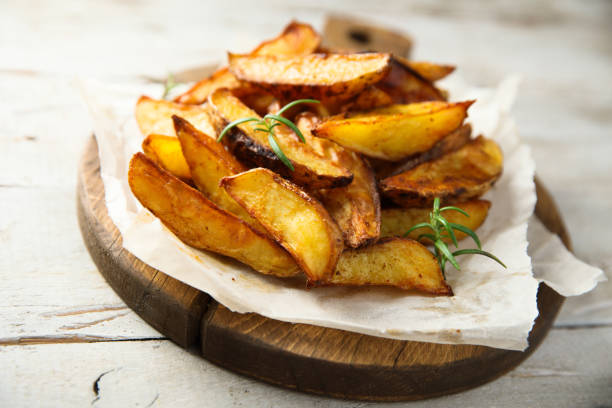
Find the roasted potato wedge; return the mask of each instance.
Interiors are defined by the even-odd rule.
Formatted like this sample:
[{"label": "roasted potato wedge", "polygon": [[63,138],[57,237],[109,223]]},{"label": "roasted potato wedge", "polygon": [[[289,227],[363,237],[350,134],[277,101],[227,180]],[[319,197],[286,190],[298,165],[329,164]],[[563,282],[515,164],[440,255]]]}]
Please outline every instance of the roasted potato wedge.
[{"label": "roasted potato wedge", "polygon": [[411,157],[410,157],[400,164],[392,162],[382,161],[376,161],[373,165],[376,174],[376,178],[380,180],[403,172],[411,169],[422,163],[435,159],[443,155],[457,150],[469,142],[471,137],[472,129],[470,124],[464,124],[457,129],[446,136],[438,142],[429,150]]},{"label": "roasted potato wedge", "polygon": [[378,239],[380,232],[380,201],[375,177],[367,162],[354,152],[348,151],[331,141],[312,136],[311,130],[316,124],[318,120],[315,115],[308,111],[299,115],[296,119],[296,124],[303,134],[308,144],[312,146],[322,155],[334,162],[350,170],[354,176],[353,181],[347,187],[319,190],[317,195],[340,228],[347,246],[354,248],[366,245]]},{"label": "roasted potato wedge", "polygon": [[264,226],[270,235],[291,254],[304,271],[310,284],[327,280],[331,277],[338,258],[343,249],[342,233],[323,206],[297,186],[268,169],[256,168],[240,174],[222,179],[221,186],[241,205]]},{"label": "roasted potato wedge", "polygon": [[402,58],[397,58],[423,78],[428,81],[433,82],[442,79],[451,74],[455,70],[455,66],[449,65],[444,65],[427,62],[412,61],[406,60]]},{"label": "roasted potato wedge", "polygon": [[[274,153],[270,147],[267,135],[263,132],[255,131],[256,125],[249,121],[233,128],[225,137],[224,141],[230,148],[234,155],[243,161],[259,166],[269,168],[303,186],[314,189],[340,187],[348,184],[354,179],[350,171],[331,162],[315,152],[307,143],[302,143],[283,125],[274,129],[279,145],[294,167],[294,172],[287,168]],[[217,114],[216,126],[222,127],[235,120],[248,117],[259,117],[256,113],[245,105],[228,90],[221,89],[214,92],[209,99],[210,106]]]},{"label": "roasted potato wedge", "polygon": [[430,206],[436,196],[444,202],[457,202],[466,201],[484,194],[502,174],[503,156],[498,144],[491,140],[480,136],[468,143],[460,149],[436,159],[422,164],[410,170],[385,179],[380,182],[381,192],[398,204],[405,207],[423,207]]},{"label": "roasted potato wedge", "polygon": [[156,134],[151,134],[144,139],[142,145],[143,153],[161,167],[176,177],[186,182],[191,182],[192,177],[191,172],[183,154],[179,140],[175,137]]},{"label": "roasted potato wedge", "polygon": [[153,133],[171,136],[175,135],[174,127],[172,119],[172,115],[177,115],[187,120],[199,130],[212,137],[216,137],[215,129],[212,126],[208,112],[205,108],[199,106],[189,105],[185,105],[163,100],[156,100],[143,95],[137,102],[135,112],[135,117],[142,134],[146,136]]},{"label": "roasted potato wedge", "polygon": [[233,54],[229,53],[229,69],[239,79],[259,86],[281,99],[286,101],[302,98],[312,98],[324,101],[332,97],[341,97],[347,100],[361,92],[367,87],[380,81],[388,73],[390,58],[389,54],[370,53],[358,54],[311,54],[303,56],[290,57],[284,56],[254,56]]},{"label": "roasted potato wedge", "polygon": [[[413,226],[419,223],[429,222],[429,218],[430,208],[387,208],[382,210],[381,237],[396,236],[402,236]],[[476,199],[455,205],[465,211],[469,214],[469,218],[457,211],[447,211],[443,213],[448,222],[464,225],[474,231],[485,221],[491,204],[489,201]],[[420,229],[411,232],[407,238],[416,239],[424,232],[429,232],[424,229]],[[457,239],[460,240],[466,237],[465,233],[456,230],[455,234]],[[444,241],[450,244],[450,238],[445,238]]]},{"label": "roasted potato wedge", "polygon": [[427,80],[422,77],[408,65],[403,64],[396,56],[391,60],[389,73],[377,86],[388,94],[392,99],[394,104],[406,104],[427,101],[442,101],[446,100],[445,95]]},{"label": "roasted potato wedge", "polygon": [[230,72],[227,67],[224,67],[219,69],[209,77],[202,80],[193,85],[189,90],[175,98],[175,102],[183,104],[198,105],[204,103],[210,94],[216,90],[222,88],[233,89],[241,86],[241,82]]},{"label": "roasted potato wedge", "polygon": [[193,247],[214,252],[234,258],[250,266],[261,273],[282,277],[294,276],[300,273],[300,269],[289,254],[270,238],[255,230],[235,216],[219,208],[200,193],[159,167],[142,153],[136,153],[130,162],[128,177],[129,185],[136,198],[168,227],[180,240]]},{"label": "roasted potato wedge", "polygon": [[467,115],[467,110],[473,101],[456,103],[440,102],[427,102],[404,105],[393,105],[367,112],[343,115],[332,117],[318,125],[313,131],[313,135],[330,139],[345,147],[371,157],[391,161],[398,161],[415,154],[427,151],[434,146],[437,142],[460,126]]},{"label": "roasted potato wedge", "polygon": [[388,238],[378,243],[364,248],[347,250],[340,256],[332,277],[326,284],[337,285],[349,285],[362,286],[366,285],[393,286],[408,290],[414,290],[440,296],[453,296],[452,290],[445,281],[436,258],[426,247],[414,240],[398,238]]},{"label": "roasted potato wedge", "polygon": [[194,183],[203,194],[222,209],[235,215],[257,230],[265,233],[265,229],[254,219],[231,197],[219,185],[221,178],[243,172],[248,169],[240,163],[230,153],[226,151],[222,144],[218,143],[213,139],[199,131],[187,121],[175,115],[172,117],[184,159],[188,164]]}]

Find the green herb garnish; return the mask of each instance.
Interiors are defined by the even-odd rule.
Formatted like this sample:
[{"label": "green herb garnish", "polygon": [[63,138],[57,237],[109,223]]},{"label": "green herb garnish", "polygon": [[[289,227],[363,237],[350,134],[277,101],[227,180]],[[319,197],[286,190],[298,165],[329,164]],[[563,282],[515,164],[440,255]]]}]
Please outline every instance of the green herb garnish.
[{"label": "green herb garnish", "polygon": [[254,121],[256,126],[254,130],[268,133],[268,139],[270,146],[278,158],[293,172],[294,168],[290,160],[288,159],[279,146],[274,133],[274,128],[282,124],[287,126],[294,131],[302,143],[305,143],[305,138],[297,126],[287,118],[280,116],[287,110],[298,104],[305,103],[321,103],[317,100],[311,99],[300,99],[289,103],[283,107],[275,114],[267,114],[261,119],[254,117],[244,118],[233,121],[224,128],[216,141],[220,142],[228,131],[232,128],[246,122],[250,122]]},{"label": "green herb garnish", "polygon": [[164,86],[164,91],[162,95],[162,99],[167,99],[167,98],[170,93],[176,86],[180,85],[180,83],[175,81],[174,75],[171,73],[169,73],[166,79]]},{"label": "green herb garnish", "polygon": [[[480,241],[476,233],[468,227],[458,224],[449,222],[440,214],[445,211],[457,211],[468,217],[470,215],[460,208],[452,206],[448,206],[440,208],[440,199],[436,197],[433,204],[433,209],[429,216],[430,220],[429,223],[420,223],[413,226],[404,234],[405,237],[413,231],[418,229],[425,228],[431,229],[432,233],[423,233],[418,236],[417,241],[424,239],[430,240],[434,244],[435,255],[444,276],[445,265],[448,260],[457,270],[461,269],[455,257],[460,255],[473,254],[477,254],[486,256],[496,261],[506,269],[505,264],[491,253],[482,250]],[[455,230],[460,231],[471,237],[476,244],[478,248],[458,250],[451,252],[446,243],[443,239],[446,238],[451,240],[455,247],[459,246],[454,231]]]}]

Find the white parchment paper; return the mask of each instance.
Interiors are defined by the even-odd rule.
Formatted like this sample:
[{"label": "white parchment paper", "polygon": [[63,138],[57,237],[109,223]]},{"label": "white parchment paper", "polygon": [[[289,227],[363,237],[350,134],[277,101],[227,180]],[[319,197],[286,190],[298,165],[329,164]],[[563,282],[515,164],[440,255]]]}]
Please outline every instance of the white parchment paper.
[{"label": "white parchment paper", "polygon": [[[306,323],[396,339],[456,344],[477,344],[506,349],[523,350],[528,346],[527,336],[538,313],[536,302],[538,281],[532,273],[532,263],[527,251],[527,226],[535,204],[534,165],[529,148],[520,141],[510,111],[518,85],[518,78],[509,78],[492,90],[468,87],[459,77],[444,81],[442,86],[450,91],[451,100],[478,99],[468,112],[476,135],[481,133],[498,142],[504,153],[504,174],[485,198],[493,202],[488,218],[478,232],[484,249],[495,254],[507,264],[507,269],[482,256],[464,256],[460,258],[461,272],[447,267],[447,278],[455,293],[454,297],[435,297],[411,294],[392,288],[346,288],[334,287],[307,289],[293,281],[264,276],[237,262],[189,247],[176,238],[151,214],[138,203],[127,185],[128,160],[140,147],[142,137],[133,118],[134,104],[142,93],[158,98],[162,92],[161,86],[115,86],[92,81],[79,81],[82,93],[89,107],[99,148],[102,175],[109,214],[122,235],[124,247],[143,261],[171,276],[207,293],[232,310],[238,312],[255,312],[274,319],[298,323]],[[594,268],[581,264],[541,226],[537,226],[531,240],[538,240],[533,254],[538,276],[562,294],[577,294],[591,289],[603,275]],[[574,262],[571,268],[559,268],[569,260]]]}]

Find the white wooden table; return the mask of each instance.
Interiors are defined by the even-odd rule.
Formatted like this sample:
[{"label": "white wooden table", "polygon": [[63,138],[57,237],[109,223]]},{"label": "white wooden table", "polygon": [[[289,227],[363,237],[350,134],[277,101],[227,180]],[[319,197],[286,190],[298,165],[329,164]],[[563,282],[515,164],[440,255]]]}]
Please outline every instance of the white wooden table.
[{"label": "white wooden table", "polygon": [[[410,33],[416,41],[415,58],[458,64],[460,73],[476,84],[493,85],[508,73],[522,73],[524,81],[515,110],[521,133],[533,149],[540,176],[556,198],[570,230],[577,256],[611,273],[612,178],[612,3],[608,2],[410,2],[336,1],[333,5],[320,1],[161,2],[14,1],[0,2],[0,312],[0,406],[97,406],[101,407],[194,406],[306,406],[363,407],[371,404],[333,400],[279,389],[225,371],[185,351],[158,334],[122,303],[99,275],[82,242],[75,215],[75,189],[77,162],[91,128],[87,113],[71,83],[77,75],[124,82],[165,77],[166,73],[222,59],[225,50],[246,51],[262,39],[276,34],[290,18],[300,18],[322,29],[325,13],[350,13]],[[543,406],[547,407],[612,406],[612,284],[606,283],[590,294],[567,301],[556,325],[538,351],[515,371],[485,386],[452,396],[402,406]]]}]

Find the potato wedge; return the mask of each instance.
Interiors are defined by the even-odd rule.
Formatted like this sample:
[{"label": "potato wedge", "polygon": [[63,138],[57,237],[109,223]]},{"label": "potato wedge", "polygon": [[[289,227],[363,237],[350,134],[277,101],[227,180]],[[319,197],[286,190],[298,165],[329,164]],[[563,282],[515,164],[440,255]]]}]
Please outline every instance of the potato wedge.
[{"label": "potato wedge", "polygon": [[405,207],[429,207],[436,196],[444,202],[466,201],[478,197],[486,192],[502,174],[503,156],[498,144],[491,140],[480,136],[472,140],[459,150],[445,155],[435,160],[424,163],[410,170],[385,179],[380,182],[381,192],[398,204]]},{"label": "potato wedge", "polygon": [[190,183],[192,178],[191,172],[183,154],[179,140],[175,137],[156,134],[149,134],[144,140],[142,144],[143,153],[161,167],[176,177],[186,182]]},{"label": "potato wedge", "polygon": [[221,144],[198,130],[185,120],[175,115],[173,121],[183,155],[190,169],[195,184],[200,191],[220,208],[233,214],[257,230],[265,233],[265,229],[254,219],[231,197],[218,184],[223,177],[234,175],[246,171],[246,167],[236,160]]},{"label": "potato wedge", "polygon": [[184,93],[176,97],[174,101],[183,104],[198,105],[205,102],[209,95],[217,89],[224,88],[233,89],[241,86],[241,82],[230,72],[227,67],[224,67],[219,69],[209,77],[202,80],[193,85],[191,88]]},{"label": "potato wedge", "polygon": [[[430,208],[387,208],[382,210],[381,237],[398,236],[402,236],[413,226],[419,223],[429,222],[429,218]],[[463,225],[475,231],[485,220],[491,205],[490,201],[478,199],[456,204],[456,206],[467,212],[470,216],[468,217],[456,211],[448,211],[444,212],[444,216],[449,222]],[[407,238],[417,239],[419,235],[425,232],[430,232],[423,229],[411,231]],[[459,241],[467,236],[464,232],[456,231],[456,237]],[[444,241],[450,244],[450,238],[445,238]]]},{"label": "potato wedge", "polygon": [[406,104],[427,101],[442,101],[446,100],[445,95],[428,81],[422,77],[408,65],[403,64],[398,58],[394,57],[390,64],[390,69],[388,75],[377,86],[388,94],[396,104]]},{"label": "potato wedge", "polygon": [[208,111],[203,107],[191,105],[185,105],[163,100],[156,100],[143,95],[137,102],[135,112],[135,117],[142,134],[146,136],[153,133],[171,136],[175,135],[174,124],[173,126],[172,115],[177,115],[187,120],[200,131],[212,137],[216,137],[215,130],[211,123]]},{"label": "potato wedge", "polygon": [[394,162],[378,161],[373,165],[376,174],[376,178],[380,180],[403,172],[411,169],[422,163],[435,159],[443,155],[457,150],[469,142],[471,137],[472,129],[470,124],[464,124],[457,129],[446,136],[438,142],[429,150],[411,157],[407,159],[399,164]]},{"label": "potato wedge", "polygon": [[284,179],[279,175],[267,169],[257,168],[240,174],[222,179],[221,186],[256,219],[264,226],[272,237],[291,254],[304,271],[310,284],[327,280],[331,277],[338,258],[343,249],[343,242],[340,230],[322,205],[294,184]]},{"label": "potato wedge", "polygon": [[282,277],[294,276],[300,273],[300,269],[289,254],[270,238],[256,231],[235,216],[219,208],[200,193],[159,167],[142,153],[136,153],[130,162],[128,177],[130,187],[137,199],[166,225],[180,240],[193,247],[214,252],[234,258],[250,266],[257,271],[266,274]]},{"label": "potato wedge", "polygon": [[347,246],[355,248],[369,244],[378,239],[380,232],[380,201],[375,177],[367,162],[354,152],[348,151],[331,141],[312,136],[311,130],[317,123],[317,117],[308,111],[299,115],[296,119],[296,124],[303,134],[308,144],[314,147],[318,152],[332,161],[350,170],[354,176],[353,181],[346,187],[320,190],[317,195],[340,228]]},{"label": "potato wedge", "polygon": [[291,57],[283,56],[254,56],[233,54],[229,53],[229,70],[239,79],[247,82],[256,84],[276,96],[285,101],[301,98],[311,98],[323,100],[333,97],[340,97],[347,100],[384,78],[390,67],[389,63],[390,59],[389,54],[370,53],[358,54],[312,54],[304,56]]},{"label": "potato wedge", "polygon": [[450,74],[454,71],[456,67],[451,65],[444,65],[427,62],[411,61],[398,57],[397,58],[423,78],[429,82],[433,82],[444,78]]},{"label": "potato wedge", "polygon": [[[352,181],[353,175],[348,170],[333,163],[318,154],[307,144],[299,142],[295,136],[284,125],[275,128],[278,144],[294,166],[294,172],[286,167],[275,154],[270,147],[267,134],[255,130],[256,126],[251,121],[235,127],[225,136],[224,141],[236,157],[245,162],[259,166],[269,168],[303,186],[314,189],[338,187],[347,185]],[[209,104],[217,115],[216,126],[222,127],[235,120],[248,117],[260,117],[227,90],[222,89],[214,92],[209,98]]]},{"label": "potato wedge", "polygon": [[450,103],[437,101],[417,103],[406,105],[393,105],[362,113],[339,115],[323,122],[312,131],[315,136],[328,138],[345,147],[371,157],[392,161],[398,161],[415,154],[427,151],[445,136],[460,126],[463,121],[467,116],[467,110],[473,101]]},{"label": "potato wedge", "polygon": [[440,296],[453,296],[452,290],[445,281],[436,258],[425,246],[413,240],[398,238],[388,238],[378,243],[364,248],[347,250],[340,256],[332,277],[326,284],[335,285],[349,285],[362,286],[366,285],[393,286],[407,290],[414,290]]}]

